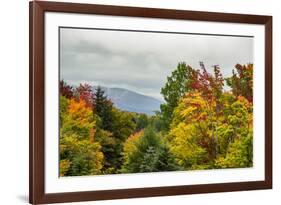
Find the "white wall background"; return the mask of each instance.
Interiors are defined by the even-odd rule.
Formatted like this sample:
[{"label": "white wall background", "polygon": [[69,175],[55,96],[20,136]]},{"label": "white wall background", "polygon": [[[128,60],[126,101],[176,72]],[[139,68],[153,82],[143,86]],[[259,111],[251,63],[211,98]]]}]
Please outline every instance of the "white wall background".
[{"label": "white wall background", "polygon": [[[9,1],[1,1],[0,10],[0,21],[1,25],[0,40],[0,135],[0,204],[10,204],[14,205],[23,204],[27,204],[28,198],[28,130],[28,57],[28,0],[17,0]],[[233,1],[225,0],[117,0],[73,0],[73,2],[82,2],[104,4],[136,6],[208,11],[227,12],[257,14],[273,15],[273,57],[274,77],[273,75],[274,99],[273,125],[274,143],[273,149],[274,159],[274,189],[270,190],[239,192],[212,194],[149,198],[94,202],[72,203],[73,204],[119,205],[162,204],[164,205],[173,204],[179,205],[184,204],[197,204],[234,205],[248,203],[255,204],[280,204],[281,200],[281,162],[280,164],[281,150],[279,147],[281,142],[280,132],[278,128],[281,112],[281,99],[278,81],[280,80],[281,72],[281,59],[279,58],[281,54],[281,7],[278,0],[237,0]]]}]

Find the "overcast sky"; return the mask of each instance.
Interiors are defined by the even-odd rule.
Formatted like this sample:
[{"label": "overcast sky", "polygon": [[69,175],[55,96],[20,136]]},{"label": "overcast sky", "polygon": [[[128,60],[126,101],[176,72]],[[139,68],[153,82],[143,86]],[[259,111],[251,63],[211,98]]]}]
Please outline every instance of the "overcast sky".
[{"label": "overcast sky", "polygon": [[199,61],[203,61],[208,71],[213,71],[212,65],[220,65],[222,73],[224,77],[230,76],[235,64],[240,63],[240,64],[253,63],[253,38],[249,37],[214,36],[206,35],[178,34],[174,34],[143,32],[78,29],[60,28],[60,78],[73,85],[86,82],[95,85],[124,88],[160,99],[161,99],[160,89],[165,84],[167,76],[174,70],[179,62],[183,61],[195,68],[199,68]]}]

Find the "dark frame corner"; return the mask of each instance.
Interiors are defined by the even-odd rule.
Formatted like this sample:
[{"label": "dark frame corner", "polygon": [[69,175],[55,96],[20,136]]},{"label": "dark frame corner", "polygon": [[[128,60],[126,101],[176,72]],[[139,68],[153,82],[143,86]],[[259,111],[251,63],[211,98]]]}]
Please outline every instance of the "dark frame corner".
[{"label": "dark frame corner", "polygon": [[[268,16],[237,14],[206,12],[177,10],[146,8],[110,6],[87,4],[66,3],[39,1],[34,1],[29,3],[29,21],[30,25],[29,36],[29,60],[30,64],[29,79],[29,89],[30,93],[29,102],[29,130],[30,134],[29,145],[29,201],[33,204],[81,201],[113,199],[160,196],[220,192],[265,189],[272,189],[272,16]],[[258,24],[265,26],[265,126],[265,181],[260,181],[229,183],[198,185],[177,186],[114,190],[47,194],[44,191],[44,100],[45,96],[44,89],[44,13],[48,11],[53,12],[84,13],[85,14],[98,14],[118,16],[145,17],[154,18],[192,20],[219,22]]]}]

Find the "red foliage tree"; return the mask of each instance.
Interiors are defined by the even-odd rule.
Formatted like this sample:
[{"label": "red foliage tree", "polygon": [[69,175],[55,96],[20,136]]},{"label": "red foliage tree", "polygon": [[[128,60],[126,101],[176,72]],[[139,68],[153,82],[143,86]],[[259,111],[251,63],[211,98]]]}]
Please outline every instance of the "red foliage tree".
[{"label": "red foliage tree", "polygon": [[64,80],[61,80],[59,86],[60,95],[61,95],[69,99],[73,97],[73,90],[72,86],[68,85]]},{"label": "red foliage tree", "polygon": [[93,108],[94,96],[94,94],[91,86],[90,85],[85,83],[86,84],[80,84],[75,90],[75,95],[78,100],[84,100],[86,102],[86,106],[89,107]]}]

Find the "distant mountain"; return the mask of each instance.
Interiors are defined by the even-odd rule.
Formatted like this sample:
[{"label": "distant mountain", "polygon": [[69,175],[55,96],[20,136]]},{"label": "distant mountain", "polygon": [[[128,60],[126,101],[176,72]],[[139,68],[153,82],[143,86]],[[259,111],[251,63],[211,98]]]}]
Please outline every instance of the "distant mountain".
[{"label": "distant mountain", "polygon": [[[159,111],[160,109],[160,104],[163,103],[159,100],[152,97],[137,93],[126,89],[120,88],[110,88],[102,87],[102,88],[109,99],[111,99],[115,106],[120,109],[126,111],[141,113],[144,113],[149,115],[153,115],[155,111]],[[98,86],[94,86],[95,89]]]}]

